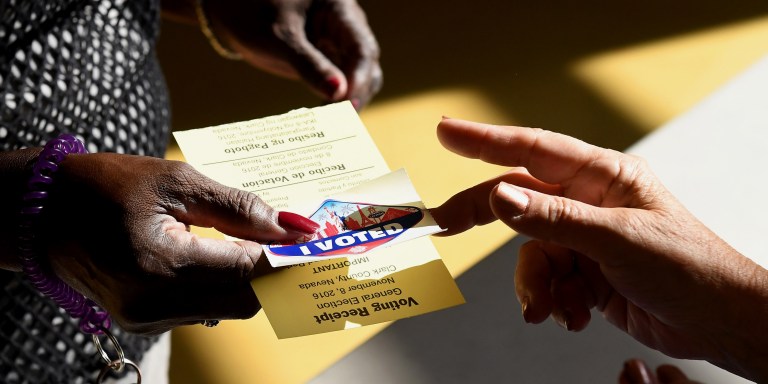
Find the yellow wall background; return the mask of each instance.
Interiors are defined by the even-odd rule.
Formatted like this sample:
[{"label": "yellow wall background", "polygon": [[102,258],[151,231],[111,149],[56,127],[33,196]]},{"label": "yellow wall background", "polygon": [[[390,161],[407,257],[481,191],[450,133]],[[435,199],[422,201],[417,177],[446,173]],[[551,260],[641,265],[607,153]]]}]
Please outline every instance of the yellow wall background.
[{"label": "yellow wall background", "polygon": [[[689,0],[632,2],[610,1],[548,1],[360,0],[381,45],[385,78],[383,92],[360,115],[392,168],[406,167],[427,205],[437,205],[456,192],[500,172],[500,168],[462,159],[441,149],[434,137],[434,128],[442,115],[502,124],[534,126],[562,132],[605,147],[624,149],[664,122],[681,113],[768,52],[768,4],[764,0],[700,1]],[[380,326],[277,342],[263,314],[246,321],[228,321],[211,330],[198,325],[174,330],[171,373],[173,383],[239,383],[306,382],[384,326]],[[165,22],[158,50],[171,93],[174,129],[181,130],[261,117],[321,103],[303,85],[263,74],[238,62],[227,61],[215,55],[197,28]],[[433,239],[454,277],[463,272],[514,235],[499,224],[492,224],[453,238]],[[181,158],[177,150],[172,147],[168,157]]]}]

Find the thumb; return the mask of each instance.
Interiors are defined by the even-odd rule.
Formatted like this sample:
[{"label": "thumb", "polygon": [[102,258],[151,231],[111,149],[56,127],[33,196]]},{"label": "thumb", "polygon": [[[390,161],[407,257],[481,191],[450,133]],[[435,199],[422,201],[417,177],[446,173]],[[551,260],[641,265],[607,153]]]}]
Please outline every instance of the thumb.
[{"label": "thumb", "polygon": [[560,196],[555,196],[501,182],[492,191],[490,197],[490,204],[494,215],[514,230],[530,237],[562,246],[594,257],[595,245],[605,245],[606,239],[612,238],[614,218],[611,211]]},{"label": "thumb", "polygon": [[298,235],[313,233],[313,229],[317,230],[317,224],[298,215],[285,212],[278,212],[253,193],[222,185],[212,180],[206,183],[201,183],[193,189],[190,195],[185,196],[184,212],[179,220],[191,225],[206,227],[212,227],[225,234],[247,240],[262,241],[295,239]]}]

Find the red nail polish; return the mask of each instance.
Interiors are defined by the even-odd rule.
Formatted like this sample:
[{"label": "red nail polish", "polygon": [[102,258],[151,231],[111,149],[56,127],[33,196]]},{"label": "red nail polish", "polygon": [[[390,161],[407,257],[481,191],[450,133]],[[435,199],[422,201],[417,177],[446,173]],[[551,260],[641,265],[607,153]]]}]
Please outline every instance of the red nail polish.
[{"label": "red nail polish", "polygon": [[290,212],[282,211],[278,213],[278,224],[286,230],[308,234],[314,234],[320,227],[320,225],[313,221],[300,215]]},{"label": "red nail polish", "polygon": [[327,84],[331,87],[334,92],[339,88],[340,84],[340,80],[339,78],[335,76],[331,76],[326,79]]}]

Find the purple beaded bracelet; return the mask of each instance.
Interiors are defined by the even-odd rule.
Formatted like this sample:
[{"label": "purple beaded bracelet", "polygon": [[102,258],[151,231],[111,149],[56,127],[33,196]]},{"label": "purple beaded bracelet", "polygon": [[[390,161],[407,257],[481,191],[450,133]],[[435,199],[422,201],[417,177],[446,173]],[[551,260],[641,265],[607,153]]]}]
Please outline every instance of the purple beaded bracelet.
[{"label": "purple beaded bracelet", "polygon": [[92,301],[73,289],[54,274],[45,272],[41,265],[43,251],[39,249],[40,239],[38,235],[41,215],[48,197],[48,190],[53,182],[53,176],[66,155],[73,153],[79,154],[88,153],[81,141],[69,134],[64,134],[47,143],[33,167],[33,173],[27,184],[27,191],[23,196],[19,227],[18,244],[22,269],[28,279],[36,289],[49,297],[72,317],[80,319],[79,326],[82,332],[93,335],[100,335],[110,328],[111,322],[109,314]]}]

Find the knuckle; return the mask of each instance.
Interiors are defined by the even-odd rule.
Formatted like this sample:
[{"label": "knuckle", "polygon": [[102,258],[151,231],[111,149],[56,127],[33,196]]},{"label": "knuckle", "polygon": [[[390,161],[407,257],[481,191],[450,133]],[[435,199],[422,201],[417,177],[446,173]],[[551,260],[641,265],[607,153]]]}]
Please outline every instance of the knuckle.
[{"label": "knuckle", "polygon": [[237,251],[232,251],[232,255],[229,255],[228,260],[233,260],[230,264],[230,269],[232,270],[232,274],[235,278],[234,280],[239,282],[246,283],[249,281],[256,267],[256,260],[258,256],[254,257],[247,249],[241,249]]},{"label": "knuckle", "polygon": [[184,162],[174,161],[170,161],[167,165],[167,171],[169,175],[173,180],[178,182],[182,185],[188,186],[189,185],[194,184],[194,180],[200,177],[198,173],[190,164]]},{"label": "knuckle", "polygon": [[200,174],[190,165],[186,163],[178,161],[162,161],[156,169],[155,174],[157,177],[157,190],[159,197],[172,200],[172,196],[178,195],[173,191],[185,191],[193,189],[199,184],[200,178]]},{"label": "knuckle", "polygon": [[556,198],[552,199],[547,206],[545,214],[545,222],[551,227],[556,228],[565,224],[569,221],[577,220],[580,213],[578,209],[575,205],[571,204],[565,199],[557,196]]},{"label": "knuckle", "polygon": [[238,214],[249,214],[253,211],[259,209],[260,199],[254,194],[244,191],[236,189],[229,189],[229,192],[227,193],[229,201],[234,202],[234,208]]},{"label": "knuckle", "polygon": [[621,157],[618,164],[619,170],[618,175],[623,178],[627,180],[632,181],[637,180],[639,176],[645,173],[648,169],[648,165],[646,160],[638,156],[632,155],[626,155]]},{"label": "knuckle", "polygon": [[265,203],[261,198],[254,194],[243,191],[238,191],[236,196],[237,200],[237,210],[241,211],[244,214],[252,218],[254,222],[252,224],[258,230],[263,230],[267,228],[269,220],[258,220],[255,218],[268,218],[273,216],[273,208]]},{"label": "knuckle", "polygon": [[298,52],[302,52],[305,51],[305,45],[306,37],[302,29],[295,23],[289,21],[279,20],[272,24],[272,32],[277,39],[287,46]]},{"label": "knuckle", "polygon": [[[538,148],[547,141],[545,137],[553,133],[552,132],[539,128],[530,128],[527,132],[532,134],[533,139],[531,140],[527,150],[528,153],[533,152]],[[525,168],[529,167],[528,159],[531,157],[521,153],[515,161],[515,164]],[[510,146],[514,141],[520,138],[515,135],[510,135],[509,141]]]},{"label": "knuckle", "polygon": [[626,204],[633,206],[639,206],[653,200],[654,194],[659,191],[654,186],[656,180],[645,158],[633,155],[622,155],[617,163],[617,169],[613,178],[607,189],[612,196],[616,196],[621,200],[629,200]]}]

